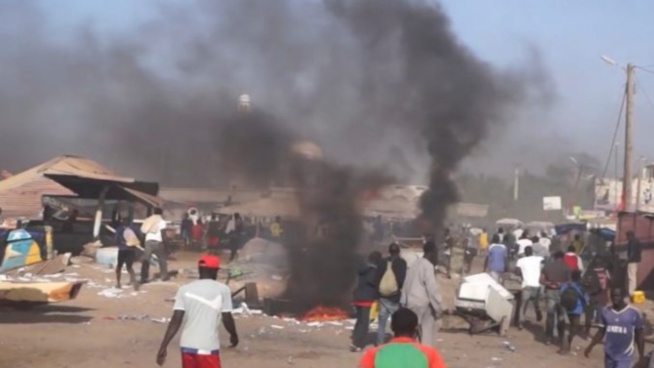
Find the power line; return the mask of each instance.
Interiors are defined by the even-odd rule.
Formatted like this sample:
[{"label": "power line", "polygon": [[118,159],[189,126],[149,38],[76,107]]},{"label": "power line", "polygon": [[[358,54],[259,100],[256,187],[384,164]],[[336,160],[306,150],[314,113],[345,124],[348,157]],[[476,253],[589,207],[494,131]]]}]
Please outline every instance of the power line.
[{"label": "power line", "polygon": [[641,90],[645,96],[651,107],[654,108],[654,101],[650,96],[642,83],[637,79],[637,85],[639,88]]},{"label": "power line", "polygon": [[638,66],[637,69],[641,71],[648,72],[646,73],[654,74],[654,70],[649,69],[646,67],[642,67]]},{"label": "power line", "polygon": [[618,133],[622,118],[623,112],[625,105],[627,95],[627,91],[625,90],[621,104],[616,124],[613,135],[612,141],[610,147],[609,153],[604,167],[602,175],[602,179],[604,179],[608,170],[615,147],[616,142]]}]

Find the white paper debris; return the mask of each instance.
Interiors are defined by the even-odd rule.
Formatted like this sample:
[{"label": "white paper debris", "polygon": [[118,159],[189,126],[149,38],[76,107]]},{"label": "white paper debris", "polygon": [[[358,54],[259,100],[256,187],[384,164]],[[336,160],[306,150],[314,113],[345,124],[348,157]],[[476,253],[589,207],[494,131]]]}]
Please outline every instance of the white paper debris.
[{"label": "white paper debris", "polygon": [[120,289],[113,288],[109,288],[103,290],[96,295],[98,295],[110,298],[120,298],[121,296],[122,290]]},{"label": "white paper debris", "polygon": [[274,329],[284,329],[285,327],[277,325],[271,325],[270,327]]}]

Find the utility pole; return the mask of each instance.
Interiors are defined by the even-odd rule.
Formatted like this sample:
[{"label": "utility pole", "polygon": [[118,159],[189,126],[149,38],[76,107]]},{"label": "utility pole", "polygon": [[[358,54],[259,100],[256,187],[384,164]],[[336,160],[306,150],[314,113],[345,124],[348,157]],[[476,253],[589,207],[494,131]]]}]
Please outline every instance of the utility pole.
[{"label": "utility pole", "polygon": [[630,211],[632,208],[632,188],[631,165],[632,141],[632,123],[633,101],[634,88],[633,83],[633,76],[635,65],[628,63],[626,69],[627,73],[626,92],[625,132],[624,162],[623,173],[623,197],[624,211]]},{"label": "utility pole", "polygon": [[516,165],[515,169],[514,170],[514,189],[513,198],[517,203],[519,196],[519,166]]}]

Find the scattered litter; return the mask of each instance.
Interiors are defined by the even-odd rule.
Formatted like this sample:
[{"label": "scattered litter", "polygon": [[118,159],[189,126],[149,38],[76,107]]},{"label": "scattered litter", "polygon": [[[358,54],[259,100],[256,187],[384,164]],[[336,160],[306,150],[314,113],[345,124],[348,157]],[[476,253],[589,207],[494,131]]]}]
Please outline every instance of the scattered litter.
[{"label": "scattered litter", "polygon": [[122,291],[121,289],[117,289],[112,287],[112,288],[105,289],[98,293],[97,295],[106,297],[111,298],[120,298],[121,296]]},{"label": "scattered litter", "polygon": [[315,321],[316,322],[311,322],[307,324],[307,326],[312,327],[323,327],[324,325],[324,323]]},{"label": "scattered litter", "polygon": [[79,274],[75,272],[69,272],[71,273],[67,273],[63,274],[63,276],[72,277],[79,276]]},{"label": "scattered litter", "polygon": [[6,281],[10,279],[5,275],[0,275],[0,281]]},{"label": "scattered litter", "polygon": [[278,275],[272,275],[271,278],[272,280],[277,281],[282,281],[283,279],[283,277]]},{"label": "scattered litter", "polygon": [[293,365],[294,364],[293,360],[293,356],[289,356],[287,360],[287,362],[289,365]]},{"label": "scattered litter", "polygon": [[350,330],[350,331],[354,330],[354,327],[352,326],[346,326],[345,328],[346,330]]},{"label": "scattered litter", "polygon": [[170,318],[166,318],[164,317],[162,318],[157,318],[159,319],[152,318],[151,321],[155,323],[165,324],[169,322],[170,320]]},{"label": "scattered litter", "polygon": [[500,362],[504,360],[501,358],[496,357],[492,357],[491,360],[491,361],[496,362]]},{"label": "scattered litter", "polygon": [[142,320],[147,319],[150,317],[146,315],[121,315],[116,317],[112,316],[106,316],[102,318],[105,320],[119,320],[123,321],[128,320]]},{"label": "scattered litter", "polygon": [[77,264],[74,264],[70,267],[75,268],[81,268],[81,266]]},{"label": "scattered litter", "polygon": [[257,335],[263,335],[267,332],[266,331],[265,327],[261,327],[261,329],[260,327],[257,333],[259,334]]},{"label": "scattered litter", "polygon": [[270,327],[274,329],[284,329],[285,327],[277,325],[271,325]]},{"label": "scattered litter", "polygon": [[356,324],[356,319],[348,319],[347,322],[353,325]]},{"label": "scattered litter", "polygon": [[329,324],[335,326],[343,326],[343,323],[335,321],[328,321],[330,322],[326,322]]},{"label": "scattered litter", "polygon": [[516,350],[516,348],[508,341],[504,341],[503,344],[506,350],[511,352],[515,352]]}]

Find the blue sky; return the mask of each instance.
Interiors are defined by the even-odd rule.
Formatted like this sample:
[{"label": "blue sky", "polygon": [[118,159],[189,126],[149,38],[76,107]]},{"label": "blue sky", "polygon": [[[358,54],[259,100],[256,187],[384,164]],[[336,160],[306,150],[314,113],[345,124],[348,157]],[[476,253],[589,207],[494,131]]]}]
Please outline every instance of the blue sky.
[{"label": "blue sky", "polygon": [[[642,65],[653,65],[649,68],[654,71],[654,49],[651,45],[651,38],[654,33],[654,1],[648,0],[546,0],[443,0],[442,4],[450,16],[455,33],[482,59],[499,66],[515,64],[525,59],[530,47],[536,47],[554,80],[559,98],[547,117],[528,124],[538,124],[538,131],[565,138],[566,143],[581,144],[583,149],[589,151],[604,160],[617,116],[625,75],[620,68],[606,64],[599,57],[604,53],[620,63],[631,62]],[[55,29],[64,31],[80,23],[91,23],[101,32],[121,32],[155,14],[156,0],[114,0],[110,1],[90,0],[39,0],[51,18]],[[635,130],[634,155],[645,155],[654,160],[654,147],[647,138],[654,130],[651,123],[654,118],[654,73],[639,71],[637,75],[638,91],[635,102]]]}]

